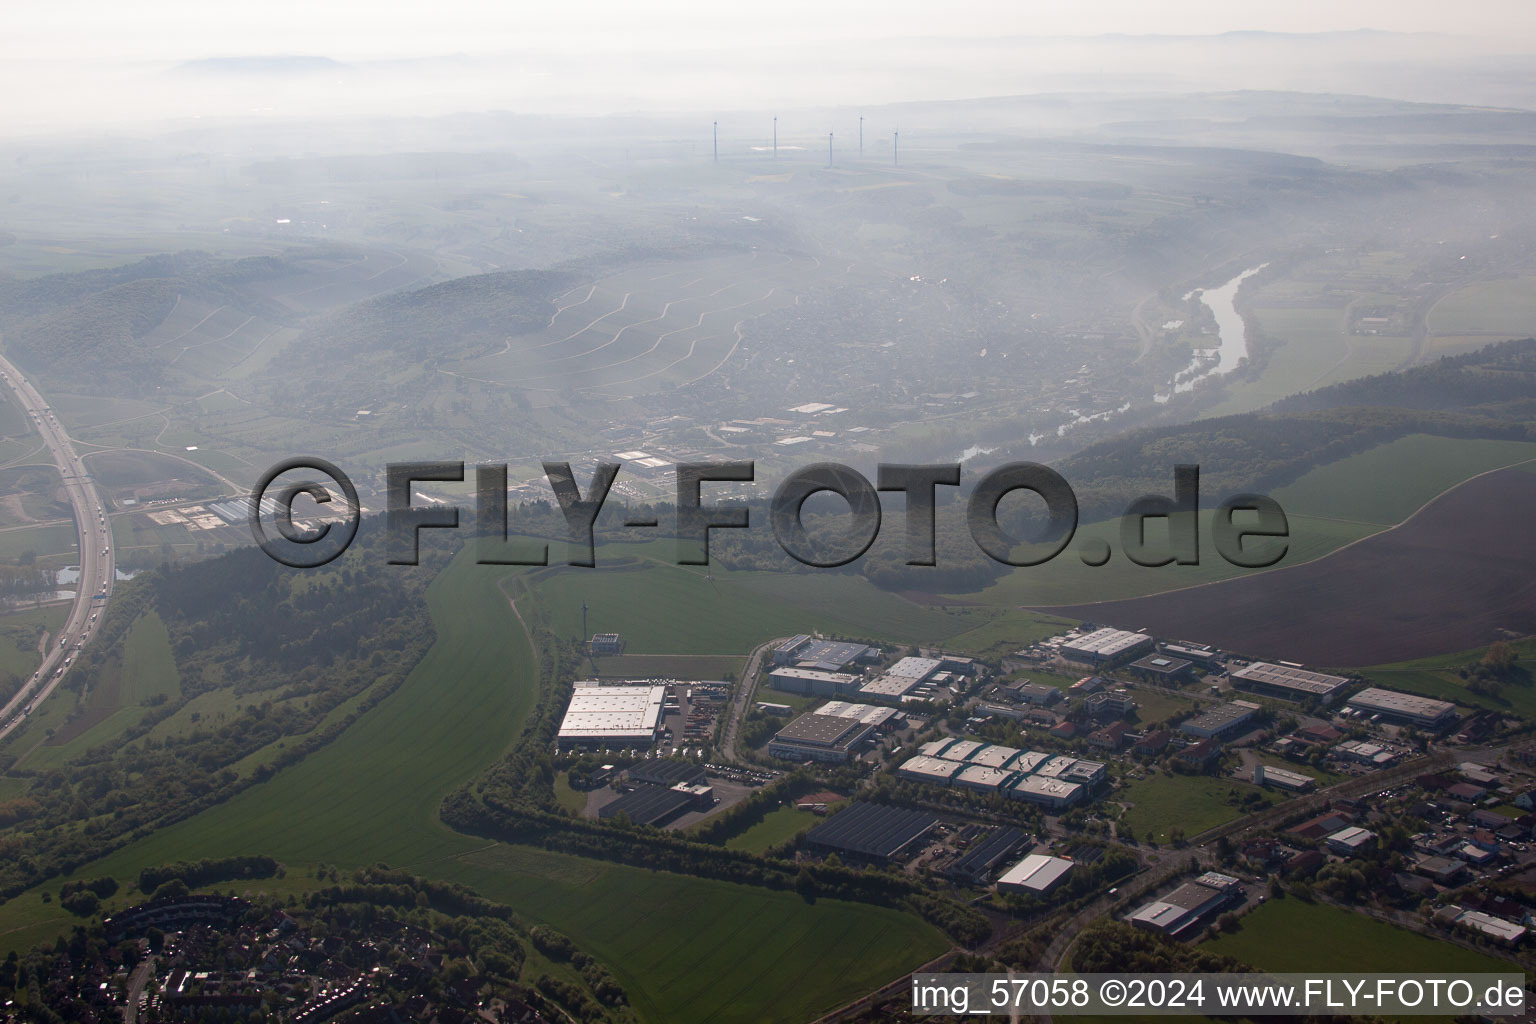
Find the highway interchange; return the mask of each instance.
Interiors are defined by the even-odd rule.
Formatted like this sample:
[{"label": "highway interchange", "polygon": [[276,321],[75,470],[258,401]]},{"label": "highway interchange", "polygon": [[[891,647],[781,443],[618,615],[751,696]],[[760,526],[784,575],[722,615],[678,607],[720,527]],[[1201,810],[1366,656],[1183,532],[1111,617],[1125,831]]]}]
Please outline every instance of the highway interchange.
[{"label": "highway interchange", "polygon": [[57,467],[77,525],[80,576],[74,599],[62,630],[50,637],[40,668],[0,712],[0,740],[24,723],[26,716],[47,698],[65,675],[83,645],[94,632],[113,588],[115,573],[112,535],[100,498],[69,437],[42,396],[9,361],[0,356],[0,384],[8,388],[40,434]]}]

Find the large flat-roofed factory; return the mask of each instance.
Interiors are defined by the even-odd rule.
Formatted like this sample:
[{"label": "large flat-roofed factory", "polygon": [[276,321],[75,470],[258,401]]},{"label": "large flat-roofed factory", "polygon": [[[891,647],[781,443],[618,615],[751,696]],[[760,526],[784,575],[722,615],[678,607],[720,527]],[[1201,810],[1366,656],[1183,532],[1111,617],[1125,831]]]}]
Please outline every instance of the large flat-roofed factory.
[{"label": "large flat-roofed factory", "polygon": [[926,699],[931,696],[937,687],[930,682],[941,670],[940,659],[909,656],[900,659],[875,679],[861,686],[858,692],[861,698],[878,700],[899,701],[910,699]]},{"label": "large flat-roofed factory", "polygon": [[1295,701],[1314,699],[1330,704],[1349,683],[1348,678],[1308,670],[1292,665],[1255,662],[1228,673],[1235,688],[1271,697]]},{"label": "large flat-roofed factory", "polygon": [[871,803],[856,802],[807,833],[804,841],[808,850],[823,854],[835,853],[842,859],[856,862],[881,864],[898,860],[917,847],[940,820],[927,812]]},{"label": "large flat-roofed factory", "polygon": [[774,649],[768,683],[775,689],[800,695],[833,698],[854,697],[860,700],[895,704],[943,697],[977,670],[973,658],[951,655],[902,657],[870,677],[881,656],[879,649],[859,643],[816,639],[803,635],[788,639]]},{"label": "large flat-roofed factory", "polygon": [[561,747],[588,746],[604,747],[649,746],[655,743],[661,729],[663,708],[666,701],[667,687],[663,685],[601,685],[586,681],[576,685],[558,733],[558,742]]},{"label": "large flat-roofed factory", "polygon": [[790,666],[832,672],[843,672],[848,666],[876,661],[880,655],[878,649],[859,643],[819,639],[803,634],[788,639],[774,649],[772,658],[774,666]]},{"label": "large flat-roofed factory", "polygon": [[1215,872],[1207,872],[1198,878],[1181,886],[1170,893],[1139,908],[1125,919],[1132,925],[1173,937],[1189,933],[1215,913],[1242,900],[1243,892],[1238,878]]},{"label": "large flat-roofed factory", "polygon": [[1070,639],[1060,644],[1061,655],[1072,660],[1092,664],[1104,664],[1138,656],[1153,649],[1155,642],[1154,638],[1145,634],[1125,631],[1106,627]]},{"label": "large flat-roofed factory", "polygon": [[899,709],[838,701],[831,701],[814,711],[800,716],[777,732],[767,747],[770,756],[795,761],[843,762],[851,759],[857,749],[878,733],[901,727],[905,721]]},{"label": "large flat-roofed factory", "polygon": [[1349,699],[1346,708],[1372,716],[1379,716],[1386,721],[1437,730],[1447,727],[1456,720],[1455,705],[1450,702],[1373,687],[1361,691]]},{"label": "large flat-roofed factory", "polygon": [[1040,805],[1053,810],[1062,810],[1087,799],[1107,777],[1107,766],[1100,762],[967,740],[943,739],[921,745],[918,754],[904,762],[896,771],[899,777],[918,782],[998,793],[1007,797]]},{"label": "large flat-roofed factory", "polygon": [[1249,724],[1262,710],[1261,706],[1247,701],[1234,701],[1230,703],[1212,706],[1202,713],[1181,723],[1179,728],[1182,733],[1200,738],[1220,738],[1234,734]]}]

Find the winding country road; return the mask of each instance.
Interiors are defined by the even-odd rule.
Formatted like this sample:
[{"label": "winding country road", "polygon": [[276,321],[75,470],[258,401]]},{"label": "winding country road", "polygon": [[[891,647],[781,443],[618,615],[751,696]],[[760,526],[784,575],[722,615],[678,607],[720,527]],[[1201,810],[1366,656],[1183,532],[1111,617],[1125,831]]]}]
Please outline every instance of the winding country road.
[{"label": "winding country road", "polygon": [[0,356],[0,383],[7,387],[34,423],[60,474],[62,484],[73,510],[77,528],[80,572],[76,596],[62,630],[51,638],[40,669],[0,712],[0,741],[21,725],[28,714],[50,694],[64,676],[78,650],[96,628],[98,616],[103,613],[116,576],[111,529],[104,519],[100,498],[68,436],[39,392],[8,360]]}]

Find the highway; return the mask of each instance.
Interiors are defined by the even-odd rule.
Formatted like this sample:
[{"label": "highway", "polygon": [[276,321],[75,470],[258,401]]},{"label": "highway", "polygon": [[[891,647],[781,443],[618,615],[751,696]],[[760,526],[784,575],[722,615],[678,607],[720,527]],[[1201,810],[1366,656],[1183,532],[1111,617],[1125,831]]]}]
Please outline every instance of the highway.
[{"label": "highway", "polygon": [[50,694],[64,676],[84,642],[95,632],[107,599],[95,599],[98,594],[110,595],[115,577],[112,535],[93,482],[88,478],[71,441],[43,398],[9,361],[0,356],[0,385],[9,388],[40,434],[57,467],[77,524],[80,574],[76,596],[62,630],[51,637],[40,669],[0,712],[0,739],[4,739]]}]

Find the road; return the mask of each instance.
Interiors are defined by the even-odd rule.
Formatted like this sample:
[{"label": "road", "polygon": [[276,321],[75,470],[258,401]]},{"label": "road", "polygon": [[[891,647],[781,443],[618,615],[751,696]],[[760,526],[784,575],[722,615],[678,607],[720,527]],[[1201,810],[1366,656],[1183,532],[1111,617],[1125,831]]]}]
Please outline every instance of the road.
[{"label": "road", "polygon": [[739,763],[738,741],[741,723],[745,718],[754,695],[757,676],[763,657],[788,638],[780,637],[761,644],[752,651],[741,673],[720,743],[721,754],[726,761]]},{"label": "road", "polygon": [[97,600],[95,594],[110,595],[116,575],[110,526],[106,523],[99,496],[68,436],[41,395],[9,361],[0,356],[0,384],[9,388],[40,434],[58,470],[77,525],[80,573],[76,597],[60,632],[49,638],[49,647],[39,670],[0,712],[0,741],[23,722],[26,716],[50,694],[64,676],[77,653],[98,625],[98,616],[105,611],[106,599]]},{"label": "road", "polygon": [[130,977],[125,999],[124,1024],[137,1024],[139,1005],[141,998],[149,980],[154,976],[156,962],[154,956],[149,956],[137,966]]}]

